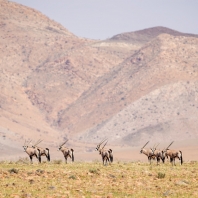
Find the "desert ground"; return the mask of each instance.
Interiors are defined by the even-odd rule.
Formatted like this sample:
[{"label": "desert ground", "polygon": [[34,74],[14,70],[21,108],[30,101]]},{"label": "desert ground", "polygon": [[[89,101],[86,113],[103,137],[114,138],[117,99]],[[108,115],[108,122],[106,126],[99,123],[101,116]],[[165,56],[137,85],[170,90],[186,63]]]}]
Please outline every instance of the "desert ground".
[{"label": "desert ground", "polygon": [[9,160],[16,161],[27,156],[22,147],[26,140],[32,140],[33,143],[39,139],[43,140],[40,146],[49,148],[53,160],[63,160],[63,154],[57,151],[58,145],[66,139],[70,139],[66,146],[74,149],[75,162],[92,162],[96,160],[101,161],[101,157],[95,150],[97,143],[104,138],[108,138],[107,147],[112,148],[115,158],[115,162],[147,162],[146,156],[139,153],[142,146],[149,140],[148,149],[158,143],[161,150],[173,141],[172,149],[182,150],[184,162],[198,160],[197,152],[198,148],[198,124],[197,120],[198,112],[198,35],[180,32],[164,27],[153,27],[132,32],[122,33],[105,40],[96,40],[78,37],[58,23],[36,10],[7,0],[0,0],[0,91],[0,161]]},{"label": "desert ground", "polygon": [[78,162],[66,164],[59,160],[55,160],[51,163],[31,164],[26,159],[22,159],[15,162],[0,162],[0,177],[1,181],[0,186],[0,195],[2,198],[9,197],[17,198],[21,197],[42,198],[55,198],[59,197],[64,198],[99,198],[132,197],[137,198],[156,197],[190,197],[194,198],[198,197],[197,183],[198,179],[197,171],[198,169],[198,163],[194,161],[186,162],[182,165],[178,164],[176,166],[172,166],[169,162],[160,165],[137,162],[116,162],[110,165],[104,166],[99,161],[89,162]]}]

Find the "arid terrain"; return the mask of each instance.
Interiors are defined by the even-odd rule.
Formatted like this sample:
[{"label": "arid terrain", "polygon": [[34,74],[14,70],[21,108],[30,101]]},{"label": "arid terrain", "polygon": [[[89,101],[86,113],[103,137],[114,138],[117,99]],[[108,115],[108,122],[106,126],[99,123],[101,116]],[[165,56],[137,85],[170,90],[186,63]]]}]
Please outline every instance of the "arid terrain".
[{"label": "arid terrain", "polygon": [[65,164],[57,160],[50,163],[35,164],[31,165],[26,163],[27,161],[18,160],[20,161],[7,163],[5,162],[0,162],[1,169],[0,174],[1,183],[0,184],[0,197],[5,198],[84,198],[151,198],[155,197],[160,198],[167,197],[176,198],[180,197],[184,198],[189,197],[194,198],[198,198],[198,176],[197,172],[198,168],[198,162],[184,163],[182,166],[178,165],[173,167],[168,163],[158,166],[154,164],[150,165],[140,162],[122,162],[114,163],[109,166],[104,166],[100,163],[96,161],[92,163],[80,162],[72,164]]},{"label": "arid terrain", "polygon": [[147,161],[145,156],[139,154],[140,148],[149,140],[148,148],[158,143],[160,148],[166,147],[173,140],[172,148],[183,150],[184,160],[198,160],[197,150],[198,146],[198,57],[198,35],[178,32],[164,27],[152,27],[147,29],[115,35],[106,40],[95,40],[79,38],[61,25],[36,10],[5,0],[0,0],[0,130],[0,159],[17,159],[26,156],[22,148],[25,140],[37,141],[42,138],[41,146],[50,148],[52,159],[63,158],[62,153],[58,152],[57,148],[65,139],[69,139],[67,146],[74,148],[77,161],[100,159],[99,155],[94,151],[96,144],[104,138],[108,138],[108,146],[113,149],[116,160],[130,161],[137,160]]}]

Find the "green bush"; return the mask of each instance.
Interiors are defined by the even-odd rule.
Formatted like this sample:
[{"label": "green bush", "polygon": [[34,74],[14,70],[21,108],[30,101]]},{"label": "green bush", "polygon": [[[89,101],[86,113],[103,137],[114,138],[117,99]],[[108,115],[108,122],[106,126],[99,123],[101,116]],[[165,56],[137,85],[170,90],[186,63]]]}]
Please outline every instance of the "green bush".
[{"label": "green bush", "polygon": [[163,173],[159,172],[157,178],[160,179],[165,178],[165,173]]}]

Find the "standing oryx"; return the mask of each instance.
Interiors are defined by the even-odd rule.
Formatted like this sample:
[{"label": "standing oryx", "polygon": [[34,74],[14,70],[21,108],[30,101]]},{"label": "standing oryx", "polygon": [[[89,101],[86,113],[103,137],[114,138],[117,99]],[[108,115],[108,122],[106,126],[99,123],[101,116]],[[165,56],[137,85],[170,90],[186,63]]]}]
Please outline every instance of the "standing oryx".
[{"label": "standing oryx", "polygon": [[156,146],[155,146],[151,149],[153,153],[153,156],[156,157],[157,161],[157,165],[159,165],[160,159],[161,159],[164,164],[165,158],[161,150],[156,150],[156,149],[159,144]]},{"label": "standing oryx", "polygon": [[141,153],[145,154],[148,158],[148,162],[149,161],[151,165],[151,159],[155,159],[155,157],[152,150],[150,149],[144,149],[145,147],[149,142],[149,141],[141,148],[140,153]]},{"label": "standing oryx", "polygon": [[61,144],[58,149],[58,150],[62,151],[63,155],[64,155],[65,161],[67,164],[67,159],[69,156],[72,160],[73,163],[74,161],[74,157],[73,153],[74,151],[71,147],[71,149],[64,147],[63,148],[64,143],[65,145],[68,140],[67,140]]},{"label": "standing oryx", "polygon": [[181,166],[183,164],[183,160],[182,153],[179,149],[179,151],[173,150],[169,150],[169,148],[172,144],[174,142],[171,142],[171,143],[167,148],[162,151],[162,154],[163,156],[168,158],[169,156],[170,158],[170,163],[171,161],[172,165],[176,165],[175,162],[175,158],[178,158],[181,162]]},{"label": "standing oryx", "polygon": [[104,148],[106,145],[108,141],[104,144],[102,148],[101,149],[101,145],[108,139],[105,139],[103,140],[97,145],[96,150],[100,152],[98,153],[102,156],[103,164],[103,165],[107,165],[108,162],[109,164],[113,162],[113,156],[112,149],[104,149]]},{"label": "standing oryx", "polygon": [[31,141],[31,140],[28,142],[27,143],[26,139],[23,147],[25,152],[28,154],[31,161],[31,163],[33,163],[32,159],[34,155],[38,160],[40,163],[41,161],[41,159],[39,155],[39,150],[36,148],[29,147],[28,145]]},{"label": "standing oryx", "polygon": [[46,156],[48,162],[49,160],[50,162],[50,156],[49,149],[47,148],[43,149],[45,148],[37,147],[37,145],[41,142],[43,141],[41,140],[39,140],[31,147],[38,150],[39,152],[39,158],[41,163],[41,156]]}]

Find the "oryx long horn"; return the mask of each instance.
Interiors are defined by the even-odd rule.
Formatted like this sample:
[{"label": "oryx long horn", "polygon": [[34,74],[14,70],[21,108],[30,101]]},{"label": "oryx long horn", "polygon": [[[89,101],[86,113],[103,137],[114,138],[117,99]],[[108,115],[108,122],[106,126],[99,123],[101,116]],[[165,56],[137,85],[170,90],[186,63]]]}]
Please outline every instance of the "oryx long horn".
[{"label": "oryx long horn", "polygon": [[98,145],[100,145],[106,141],[107,139],[108,138],[104,138]]},{"label": "oryx long horn", "polygon": [[153,149],[150,149],[154,152],[159,144],[159,143],[155,145],[154,144]]},{"label": "oryx long horn", "polygon": [[60,147],[64,145],[68,140],[68,139],[60,145]]},{"label": "oryx long horn", "polygon": [[149,142],[149,141],[141,148],[143,149]]},{"label": "oryx long horn", "polygon": [[104,149],[104,148],[106,145],[108,141],[104,144],[104,145],[102,149]]},{"label": "oryx long horn", "polygon": [[28,140],[25,140],[24,145],[24,146],[28,146],[32,140],[26,141]]},{"label": "oryx long horn", "polygon": [[44,140],[39,140],[33,145],[36,146]]},{"label": "oryx long horn", "polygon": [[26,142],[28,146],[32,141],[33,140],[31,140],[30,140]]},{"label": "oryx long horn", "polygon": [[172,145],[174,141],[172,141],[168,147],[167,146],[166,150]]}]

